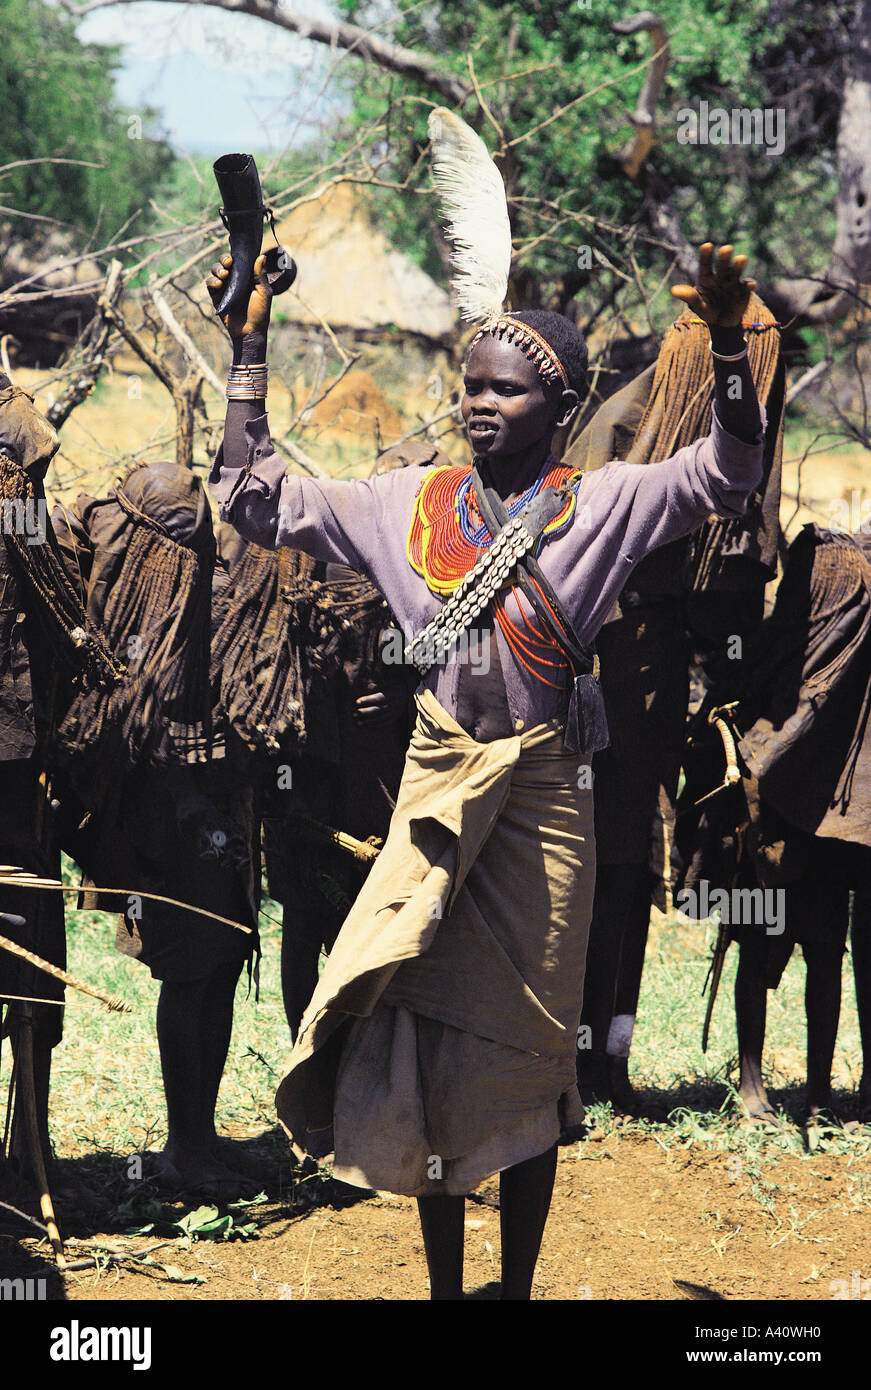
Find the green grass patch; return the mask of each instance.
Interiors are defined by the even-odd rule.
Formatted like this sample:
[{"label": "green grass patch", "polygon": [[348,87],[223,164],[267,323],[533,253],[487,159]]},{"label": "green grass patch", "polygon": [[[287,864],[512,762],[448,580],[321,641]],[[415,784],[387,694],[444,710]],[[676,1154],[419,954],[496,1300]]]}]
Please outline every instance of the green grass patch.
[{"label": "green grass patch", "polygon": [[[777,992],[769,992],[765,1082],[785,1122],[776,1133],[736,1126],[737,1056],[733,996],[738,947],[729,948],[706,1055],[700,1050],[705,1001],[701,996],[714,936],[713,924],[689,924],[654,914],[630,1065],[633,1083],[664,1118],[620,1123],[620,1134],[649,1136],[668,1146],[695,1144],[741,1154],[744,1165],[788,1153],[871,1152],[871,1138],[835,1127],[821,1127],[810,1139],[797,1123],[802,1111],[805,1070],[804,964],[799,950],[794,953]],[[124,998],[133,1007],[129,1016],[114,1013],[70,990],[63,1042],[54,1053],[50,1123],[55,1149],[60,1158],[98,1154],[128,1157],[161,1148],[165,1137],[165,1107],[155,1031],[155,1011],[159,987],[146,968],[114,951],[115,915],[67,909],[69,968],[76,975]],[[275,1128],[274,1091],[284,1072],[290,1049],[280,992],[280,906],[265,900],[260,921],[262,952],[259,1001],[244,972],[237,991],[233,1036],[218,1103],[218,1131],[235,1139],[251,1139]],[[861,1050],[849,954],[845,955],[842,1015],[833,1075],[836,1097],[847,1111],[861,1073]],[[616,1125],[608,1105],[591,1109],[600,1129]],[[856,1194],[862,1206],[871,1195],[871,1180]],[[9,1044],[4,1043],[4,1075],[8,1078]]]},{"label": "green grass patch", "polygon": [[[163,1090],[155,1030],[155,1014],[159,985],[141,963],[118,954],[114,947],[116,914],[78,911],[67,906],[68,968],[74,975],[124,999],[132,1008],[131,1014],[112,1013],[77,991],[68,990],[64,1037],[53,1058],[50,1116],[53,1145],[59,1157],[75,1157],[94,1152],[130,1156],[163,1146],[166,1131]],[[248,1138],[276,1126],[273,1097],[291,1048],[281,1000],[280,973],[281,907],[266,900],[260,920],[262,953],[259,1003],[244,970],[237,989],[233,1036],[218,1103],[218,1129],[232,1138]],[[4,1043],[3,1076],[9,1077],[9,1043]],[[65,863],[64,878],[78,883],[78,875]]]},{"label": "green grass patch", "polygon": [[[591,1106],[591,1117],[606,1134],[619,1127],[621,1135],[647,1135],[668,1146],[694,1144],[739,1155],[745,1172],[785,1154],[811,1157],[815,1154],[846,1153],[861,1157],[871,1153],[871,1133],[845,1130],[842,1125],[821,1125],[808,1132],[800,1123],[803,1114],[807,1036],[804,1004],[805,968],[800,948],[796,948],[777,991],[769,991],[763,1078],[781,1122],[775,1130],[740,1125],[737,1099],[738,1063],[734,1008],[734,983],[738,960],[738,946],[729,947],[717,997],[707,1053],[701,1051],[702,1026],[707,999],[701,996],[716,930],[712,923],[690,923],[654,912],[630,1061],[630,1078],[644,1101],[662,1114],[663,1120],[616,1121],[609,1105]],[[849,1114],[861,1073],[861,1046],[849,951],[844,955],[841,1020],[833,1068],[834,1100],[842,1113]]]}]

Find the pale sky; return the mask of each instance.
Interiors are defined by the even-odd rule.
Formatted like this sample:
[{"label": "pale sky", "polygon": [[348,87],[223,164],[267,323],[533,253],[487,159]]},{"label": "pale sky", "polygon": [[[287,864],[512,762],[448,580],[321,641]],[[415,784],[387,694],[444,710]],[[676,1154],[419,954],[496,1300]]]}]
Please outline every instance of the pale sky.
[{"label": "pale sky", "polygon": [[[133,109],[149,106],[159,109],[174,146],[192,153],[216,154],[235,149],[275,149],[311,136],[318,123],[329,114],[331,101],[320,92],[330,62],[327,48],[287,33],[257,18],[204,7],[141,1],[91,13],[81,21],[77,32],[83,41],[124,45],[124,65],[117,77],[117,94],[124,105]],[[300,0],[296,7],[308,16],[329,17],[329,8],[319,0]]]}]

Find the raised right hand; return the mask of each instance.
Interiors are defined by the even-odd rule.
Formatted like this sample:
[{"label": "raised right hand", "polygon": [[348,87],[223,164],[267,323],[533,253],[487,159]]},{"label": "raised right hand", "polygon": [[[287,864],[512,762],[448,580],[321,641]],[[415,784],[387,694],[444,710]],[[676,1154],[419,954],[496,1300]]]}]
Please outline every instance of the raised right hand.
[{"label": "raised right hand", "polygon": [[[244,315],[236,309],[222,316],[222,320],[232,339],[238,339],[253,333],[265,337],[268,329],[273,295],[265,276],[265,254],[260,254],[253,266],[254,283]],[[210,276],[206,279],[206,286],[216,309],[225,288],[233,261],[231,253],[226,253],[212,268]]]}]

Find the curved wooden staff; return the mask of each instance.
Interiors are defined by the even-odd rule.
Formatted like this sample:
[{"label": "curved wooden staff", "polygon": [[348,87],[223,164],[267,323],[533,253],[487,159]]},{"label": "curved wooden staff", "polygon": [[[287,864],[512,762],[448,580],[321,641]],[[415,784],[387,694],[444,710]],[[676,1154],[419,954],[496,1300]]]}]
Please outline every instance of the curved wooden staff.
[{"label": "curved wooden staff", "polygon": [[[13,1081],[21,1097],[28,1152],[40,1193],[40,1209],[46,1224],[45,1229],[55,1253],[58,1271],[64,1272],[66,1265],[62,1241],[57,1225],[47,1177],[38,1126],[33,1059],[32,1003],[38,1001],[21,999],[23,1006],[16,1018],[16,1042]],[[0,935],[0,948],[25,960],[35,967],[62,980],[66,984],[98,999],[113,1011],[130,1012],[130,1006],[124,1001],[76,979],[66,971],[44,960],[36,954]],[[48,1000],[45,1003],[60,1004],[60,1001]],[[1,1002],[15,996],[2,996]]]},{"label": "curved wooden staff", "polygon": [[[62,1242],[55,1218],[39,1135],[33,1064],[32,1003],[22,1002],[17,1031],[18,1044],[15,1073],[19,1076],[26,1136],[33,1170],[40,1189],[40,1207],[60,1272],[66,1268]],[[78,980],[64,970],[5,937],[0,936],[0,948],[25,960],[37,968],[61,980],[66,984],[101,1001],[110,1011],[131,1012],[126,1002]],[[0,866],[0,885],[28,888],[36,891],[81,892],[81,886],[63,884],[60,880],[47,879],[27,872],[18,866]],[[93,886],[89,891],[138,897],[163,902],[220,922],[248,934],[253,934],[251,928],[203,908],[198,908],[168,896],[145,891],[120,888],[106,889]]]},{"label": "curved wooden staff", "polygon": [[727,788],[736,785],[741,779],[741,774],[737,759],[737,751],[734,735],[727,721],[727,717],[737,706],[739,702],[733,702],[713,709],[708,714],[708,724],[718,729],[724,745],[727,766],[722,784],[696,801],[693,805],[698,806]]},{"label": "curved wooden staff", "polygon": [[253,934],[253,929],[205,908],[195,906],[172,897],[140,889],[108,888],[95,885],[66,885],[59,880],[42,878],[14,866],[0,865],[0,888],[4,885],[54,891],[80,893],[84,892],[98,894],[132,896],[176,906],[196,915],[204,916],[247,934]]},{"label": "curved wooden staff", "polygon": [[[39,969],[61,980],[66,984],[97,999],[112,1011],[131,1012],[130,1007],[121,999],[77,979],[68,972],[5,937],[0,934],[0,948],[25,960]],[[42,878],[16,866],[0,865],[0,888],[4,885],[41,891],[82,892],[82,885],[66,885],[58,880]],[[141,890],[118,888],[107,889],[91,886],[86,891],[140,897],[169,904],[217,921],[248,934],[253,934],[251,928],[203,908],[198,908],[171,897]]]},{"label": "curved wooden staff", "polygon": [[[297,822],[304,831],[308,831],[317,839],[323,839],[350,854],[361,863],[372,864],[381,852],[382,842],[370,840],[362,841],[346,832],[337,829],[302,813],[292,811],[287,818]],[[264,819],[280,819],[269,817]]]}]

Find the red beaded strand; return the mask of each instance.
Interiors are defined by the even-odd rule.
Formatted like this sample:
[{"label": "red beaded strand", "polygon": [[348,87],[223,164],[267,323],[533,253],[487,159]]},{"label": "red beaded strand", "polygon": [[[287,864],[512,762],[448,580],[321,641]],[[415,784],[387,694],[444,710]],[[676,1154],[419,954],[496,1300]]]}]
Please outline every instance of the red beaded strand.
[{"label": "red beaded strand", "polygon": [[[417,498],[408,539],[407,554],[412,567],[424,577],[431,591],[441,595],[449,595],[479,559],[480,550],[463,532],[459,518],[460,492],[470,473],[470,468],[446,466],[435,470],[425,479]],[[560,529],[570,520],[576,501],[575,492],[570,492],[565,505],[545,530],[545,536]],[[543,486],[562,486],[575,475],[572,469],[556,463],[544,477]],[[493,539],[486,533],[483,549]],[[474,506],[474,498],[470,489],[469,506]]]},{"label": "red beaded strand", "polygon": [[[492,539],[484,526],[472,488],[465,489],[469,521],[475,530],[483,529],[485,540],[477,547],[463,532],[459,510],[470,471],[468,467],[446,466],[435,470],[425,479],[418,494],[408,540],[408,558],[413,568],[424,577],[431,592],[446,596],[451,593],[479,558],[480,550],[487,547]],[[511,585],[526,631],[522,631],[509,617],[501,594],[492,601],[493,614],[514,657],[534,678],[556,690],[565,691],[571,685],[568,663],[560,645],[528,617],[516,586]],[[571,491],[562,509],[545,530],[545,535],[561,529],[571,520],[577,496]],[[573,470],[555,463],[545,476],[542,485],[559,487],[575,476]],[[564,679],[558,683],[548,678],[542,668],[561,673]],[[552,609],[537,583],[538,590],[551,613]]]}]

